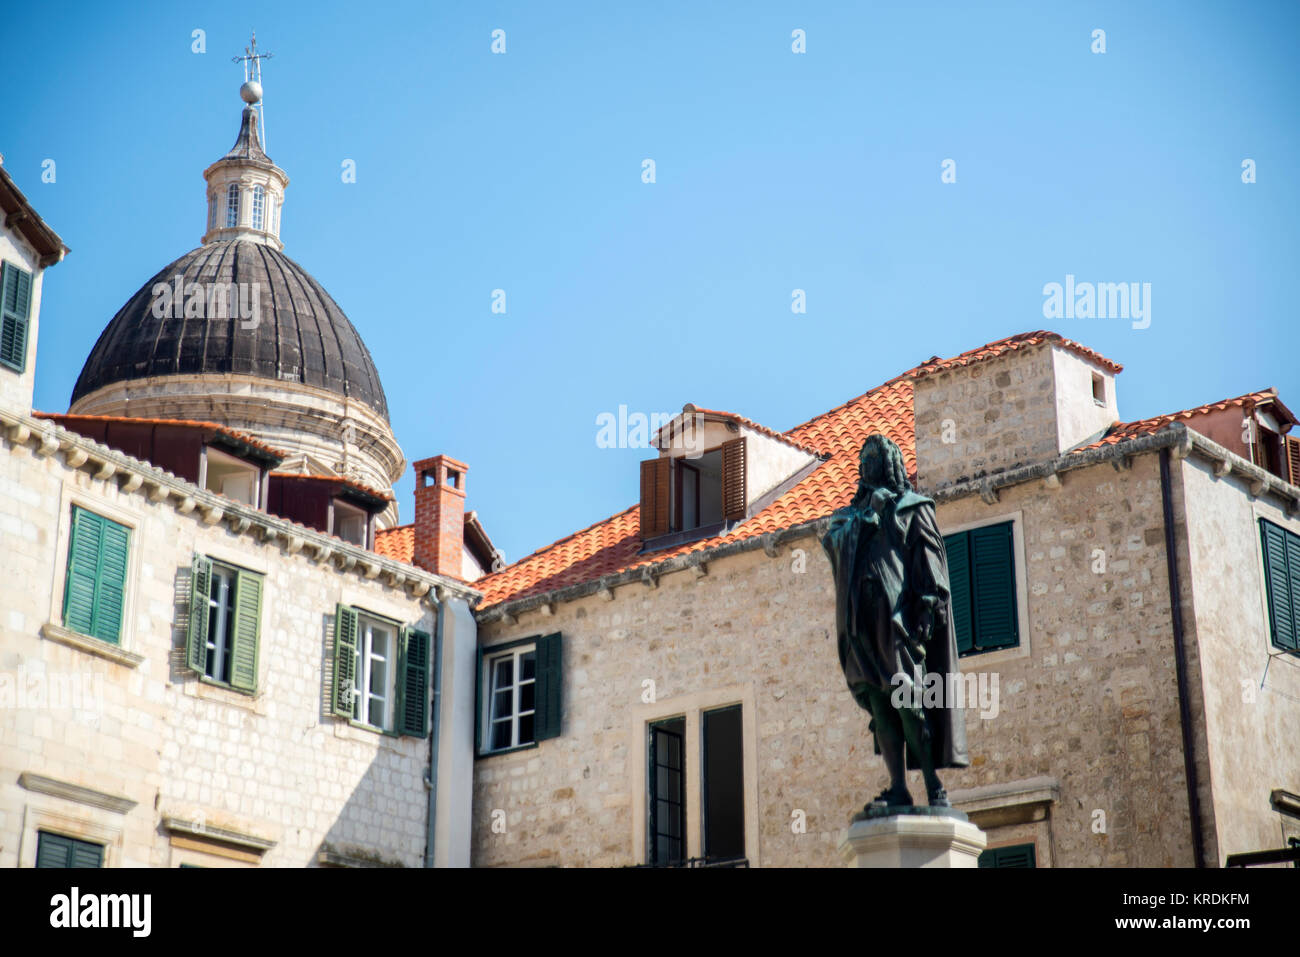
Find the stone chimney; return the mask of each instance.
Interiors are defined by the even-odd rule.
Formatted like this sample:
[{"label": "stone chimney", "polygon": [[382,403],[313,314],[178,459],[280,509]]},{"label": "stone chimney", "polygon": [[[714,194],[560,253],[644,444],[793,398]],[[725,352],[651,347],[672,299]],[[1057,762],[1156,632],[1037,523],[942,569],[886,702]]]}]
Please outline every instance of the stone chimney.
[{"label": "stone chimney", "polygon": [[1118,419],[1115,385],[1119,365],[1055,334],[1040,332],[1014,337],[954,359],[923,365],[914,382],[917,485],[924,492],[1049,460],[1098,438]]},{"label": "stone chimney", "polygon": [[431,572],[460,580],[464,580],[463,565],[465,506],[465,477],[468,466],[443,454],[413,463],[416,475],[413,564]]}]

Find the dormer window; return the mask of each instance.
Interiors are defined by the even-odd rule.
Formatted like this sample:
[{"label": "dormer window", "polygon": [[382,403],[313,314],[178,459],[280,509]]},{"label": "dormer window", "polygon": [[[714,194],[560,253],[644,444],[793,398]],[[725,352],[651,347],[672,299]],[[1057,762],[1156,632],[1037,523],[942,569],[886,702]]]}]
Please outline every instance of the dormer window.
[{"label": "dormer window", "polygon": [[741,437],[708,450],[697,457],[663,457],[643,462],[641,468],[641,529],[643,540],[672,534],[721,528],[725,522],[742,520],[747,512],[745,439]]},{"label": "dormer window", "polygon": [[231,184],[228,188],[227,192],[226,209],[226,228],[232,228],[238,225],[240,200],[239,195],[239,186],[236,184]]},{"label": "dormer window", "polygon": [[208,446],[204,448],[200,472],[200,484],[206,489],[241,503],[258,507],[259,501],[261,470],[253,464]]},{"label": "dormer window", "polygon": [[263,229],[265,205],[265,192],[263,186],[257,184],[252,191],[252,205],[251,209],[252,229]]},{"label": "dormer window", "polygon": [[1091,377],[1092,381],[1092,394],[1095,404],[1103,406],[1106,404],[1105,379],[1101,374],[1094,372]]},{"label": "dormer window", "polygon": [[334,498],[331,504],[331,533],[347,542],[364,548],[369,547],[369,513],[338,498]]}]

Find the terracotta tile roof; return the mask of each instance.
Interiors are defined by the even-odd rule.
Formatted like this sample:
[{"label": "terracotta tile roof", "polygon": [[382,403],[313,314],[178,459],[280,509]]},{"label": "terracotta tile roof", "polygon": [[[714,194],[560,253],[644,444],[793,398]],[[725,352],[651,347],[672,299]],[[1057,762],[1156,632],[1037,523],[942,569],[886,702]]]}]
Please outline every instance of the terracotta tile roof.
[{"label": "terracotta tile roof", "polygon": [[[794,440],[790,435],[777,432],[750,419],[734,413],[718,410],[705,409],[688,403],[683,409],[681,415],[696,414],[701,414],[707,417],[724,418],[804,452],[815,455],[820,454],[818,450]],[[659,437],[672,423],[661,428],[656,435],[656,446]]]},{"label": "terracotta tile roof", "polygon": [[300,480],[335,483],[356,491],[366,497],[382,501],[391,501],[395,498],[391,492],[380,490],[341,476],[332,476],[304,473],[276,472],[271,473],[272,477]]},{"label": "terracotta tile roof", "polygon": [[917,378],[997,357],[1021,349],[1032,347],[1047,342],[1054,342],[1066,349],[1094,362],[1112,373],[1122,372],[1122,366],[1081,345],[1054,332],[1042,330],[1016,335],[990,343],[948,359],[942,359],[936,356],[922,363],[913,373]]},{"label": "terracotta tile roof", "polygon": [[1157,432],[1176,421],[1186,422],[1203,415],[1232,408],[1246,408],[1276,402],[1289,419],[1291,414],[1277,400],[1275,388],[1260,391],[1203,405],[1195,408],[1126,423],[1115,423],[1102,438],[1082,448],[1095,448],[1119,442],[1128,439]]},{"label": "terracotta tile roof", "polygon": [[743,540],[822,517],[849,502],[857,485],[858,454],[865,437],[880,430],[900,445],[910,476],[916,474],[912,406],[912,382],[904,375],[780,435],[783,440],[827,458],[808,477],[729,533],[640,555],[639,504],[566,537],[474,583],[485,595],[482,608],[506,600],[540,593],[732,541]]},{"label": "terracotta tile roof", "polygon": [[205,421],[119,416],[34,412],[34,417],[51,421],[77,432],[76,424],[113,423],[164,426],[172,426],[210,431],[246,445],[280,461],[287,457],[286,452],[267,444],[247,433],[215,423]]},{"label": "terracotta tile roof", "polygon": [[374,537],[374,551],[379,555],[408,564],[413,564],[414,546],[414,524],[409,524],[386,529],[377,530]]}]

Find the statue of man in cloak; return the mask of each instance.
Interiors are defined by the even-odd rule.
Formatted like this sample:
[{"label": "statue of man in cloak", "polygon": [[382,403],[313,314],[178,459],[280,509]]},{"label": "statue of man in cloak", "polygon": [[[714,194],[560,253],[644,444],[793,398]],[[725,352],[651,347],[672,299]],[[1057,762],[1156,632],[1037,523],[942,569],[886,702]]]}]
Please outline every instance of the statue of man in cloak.
[{"label": "statue of man in cloak", "polygon": [[876,749],[883,757],[892,783],[863,811],[913,805],[904,770],[920,767],[931,807],[950,807],[936,770],[969,766],[963,712],[949,697],[960,676],[944,543],[936,522],[934,502],[912,490],[898,445],[880,433],[868,436],[860,452],[859,486],[851,504],[834,512],[822,544],[829,558],[835,580],[839,658],[848,686],[858,704],[870,713]]}]

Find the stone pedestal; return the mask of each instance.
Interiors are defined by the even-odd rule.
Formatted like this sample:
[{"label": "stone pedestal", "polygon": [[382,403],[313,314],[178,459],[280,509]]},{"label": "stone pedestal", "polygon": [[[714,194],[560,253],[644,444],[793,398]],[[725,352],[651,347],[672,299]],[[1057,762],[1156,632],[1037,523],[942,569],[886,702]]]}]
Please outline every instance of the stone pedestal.
[{"label": "stone pedestal", "polygon": [[914,808],[892,808],[887,812],[876,812],[856,821],[842,833],[838,850],[849,867],[864,868],[976,867],[978,856],[986,847],[986,835],[961,812],[943,808],[918,807]]}]

